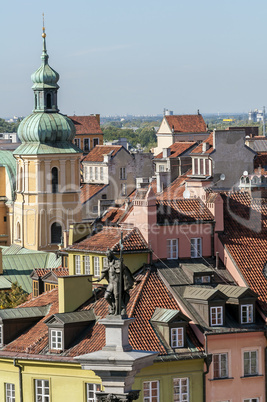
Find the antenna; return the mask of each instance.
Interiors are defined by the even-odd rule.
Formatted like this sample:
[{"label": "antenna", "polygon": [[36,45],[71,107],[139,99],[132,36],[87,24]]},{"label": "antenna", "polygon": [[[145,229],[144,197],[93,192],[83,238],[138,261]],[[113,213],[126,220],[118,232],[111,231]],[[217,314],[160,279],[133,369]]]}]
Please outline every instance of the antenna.
[{"label": "antenna", "polygon": [[265,137],[266,136],[265,131],[265,106],[263,106],[263,136]]}]

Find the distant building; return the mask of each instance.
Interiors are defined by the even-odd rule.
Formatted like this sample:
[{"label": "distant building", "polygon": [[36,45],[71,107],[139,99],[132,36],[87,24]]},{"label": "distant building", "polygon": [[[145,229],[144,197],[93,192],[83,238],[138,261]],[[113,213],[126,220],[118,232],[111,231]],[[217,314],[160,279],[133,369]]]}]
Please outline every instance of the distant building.
[{"label": "distant building", "polygon": [[262,122],[264,118],[264,110],[262,110],[254,109],[253,111],[251,110],[248,114],[248,119],[249,121],[258,122]]},{"label": "distant building", "polygon": [[74,140],[74,144],[78,147],[83,150],[84,153],[87,153],[97,145],[103,145],[103,133],[100,127],[100,114],[94,114],[96,115],[82,116],[69,116],[69,117],[75,125],[76,133]]}]

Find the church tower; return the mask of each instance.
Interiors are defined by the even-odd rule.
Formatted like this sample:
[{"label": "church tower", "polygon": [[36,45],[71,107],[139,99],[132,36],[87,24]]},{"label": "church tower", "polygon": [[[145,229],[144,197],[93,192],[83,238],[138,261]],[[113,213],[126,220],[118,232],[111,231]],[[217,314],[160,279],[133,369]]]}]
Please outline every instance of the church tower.
[{"label": "church tower", "polygon": [[33,250],[56,251],[62,240],[63,231],[68,229],[70,223],[81,221],[80,186],[80,159],[83,152],[73,144],[75,129],[73,122],[66,116],[60,113],[57,104],[57,98],[59,74],[48,65],[48,56],[46,48],[46,33],[43,27],[43,49],[41,57],[42,63],[38,70],[32,74],[34,97],[34,111],[19,124],[18,135],[22,143],[14,152],[17,165],[16,192],[13,214],[13,243]]}]

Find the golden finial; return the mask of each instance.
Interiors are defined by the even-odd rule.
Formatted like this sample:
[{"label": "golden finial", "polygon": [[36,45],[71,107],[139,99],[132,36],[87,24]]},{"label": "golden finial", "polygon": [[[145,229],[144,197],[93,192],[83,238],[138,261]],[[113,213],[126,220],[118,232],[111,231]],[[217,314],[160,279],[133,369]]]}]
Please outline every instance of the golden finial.
[{"label": "golden finial", "polygon": [[46,36],[44,22],[44,13],[42,14],[43,16],[43,29],[42,27],[43,31],[42,36],[44,39]]}]

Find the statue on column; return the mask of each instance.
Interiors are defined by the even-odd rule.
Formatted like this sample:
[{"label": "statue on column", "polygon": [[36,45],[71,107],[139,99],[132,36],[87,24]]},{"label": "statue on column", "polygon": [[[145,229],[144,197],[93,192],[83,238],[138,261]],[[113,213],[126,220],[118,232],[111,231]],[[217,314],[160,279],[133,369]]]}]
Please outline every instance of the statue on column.
[{"label": "statue on column", "polygon": [[120,315],[124,318],[127,318],[126,307],[129,301],[130,297],[129,292],[132,287],[134,283],[134,279],[128,267],[124,265],[122,258],[120,260],[114,256],[113,252],[108,249],[107,254],[107,258],[108,262],[107,267],[102,268],[102,274],[98,281],[105,279],[109,282],[105,292],[104,297],[107,301],[109,305],[109,315]]}]

